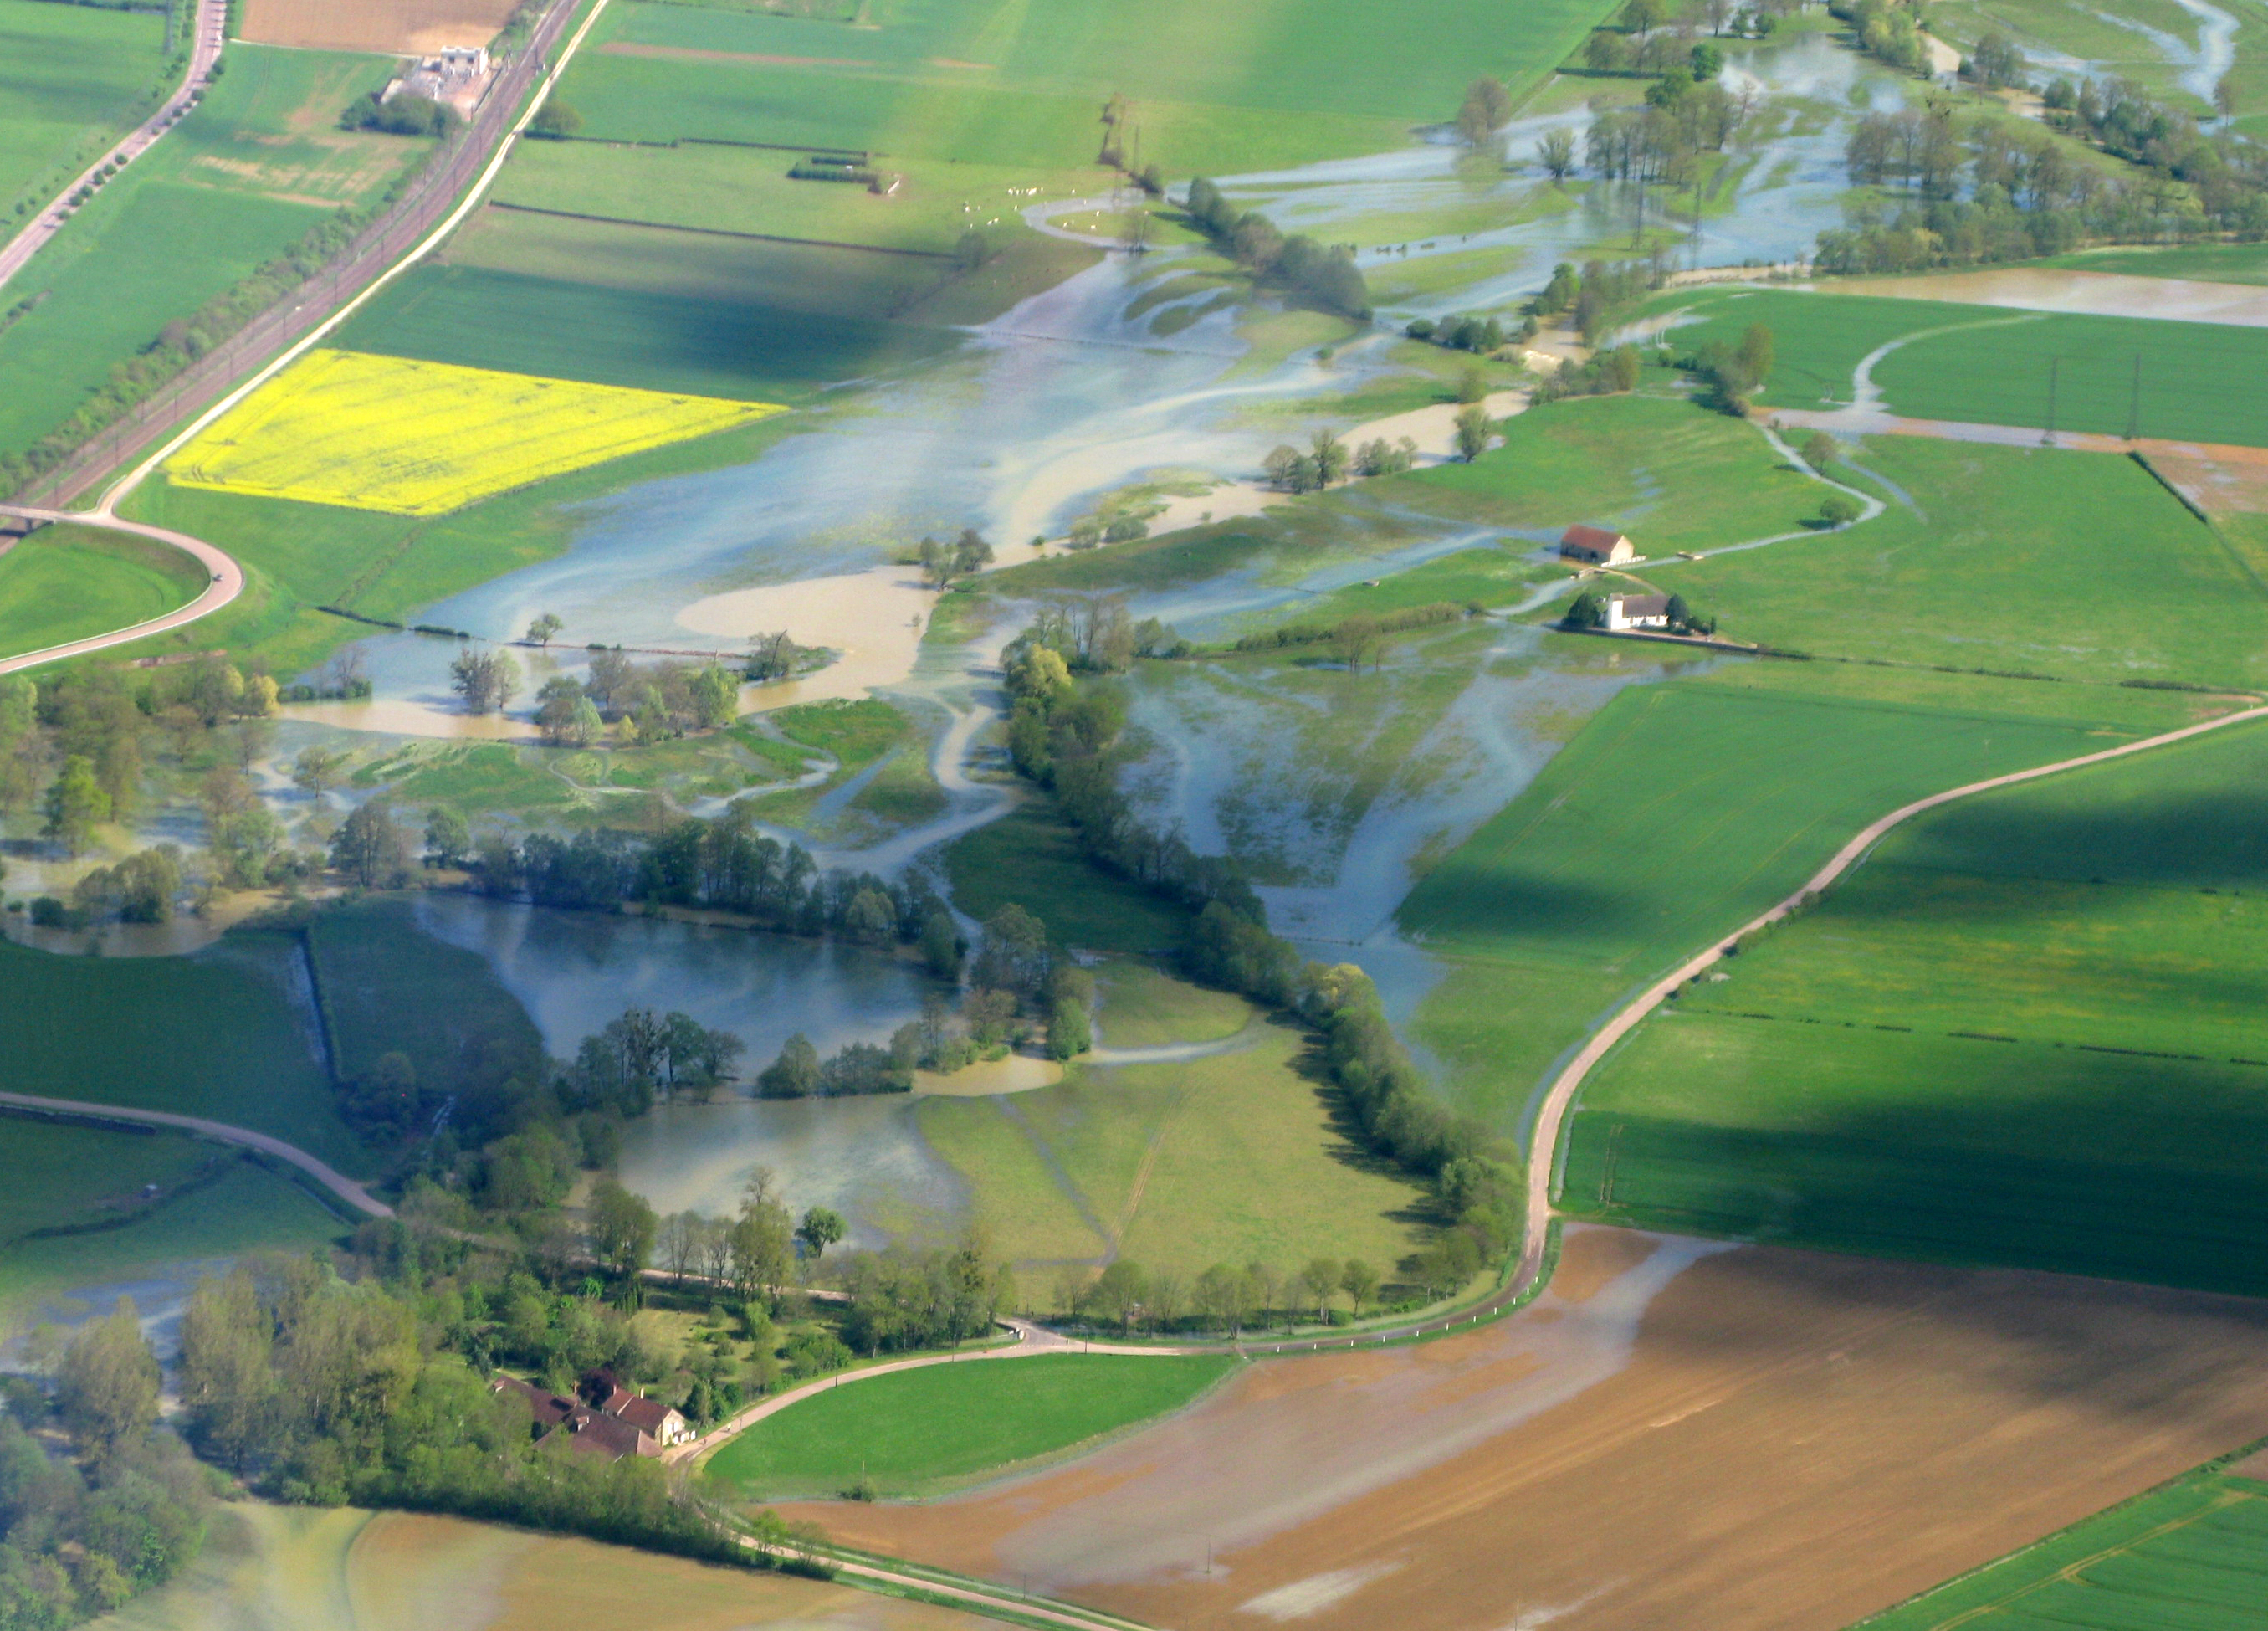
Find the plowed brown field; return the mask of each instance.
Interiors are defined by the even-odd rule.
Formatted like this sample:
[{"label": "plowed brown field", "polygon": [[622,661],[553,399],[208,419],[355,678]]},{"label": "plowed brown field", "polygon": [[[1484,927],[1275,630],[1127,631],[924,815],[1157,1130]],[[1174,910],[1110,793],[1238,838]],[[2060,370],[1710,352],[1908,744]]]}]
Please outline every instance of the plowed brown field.
[{"label": "plowed brown field", "polygon": [[510,16],[516,0],[244,0],[239,36],[252,42],[295,47],[402,54],[435,52],[446,46],[487,46]]},{"label": "plowed brown field", "polygon": [[850,1542],[1064,1595],[1182,1630],[1289,1624],[1352,1631],[1498,1631],[1516,1622],[1567,1631],[1830,1631],[2268,1431],[2268,1303],[2029,1273],[1962,1270],[1579,1229],[1551,1289],[1526,1312],[1465,1337],[1418,1347],[1258,1363],[1192,1411],[1067,1467],[928,1506],[813,1505],[792,1509]]}]

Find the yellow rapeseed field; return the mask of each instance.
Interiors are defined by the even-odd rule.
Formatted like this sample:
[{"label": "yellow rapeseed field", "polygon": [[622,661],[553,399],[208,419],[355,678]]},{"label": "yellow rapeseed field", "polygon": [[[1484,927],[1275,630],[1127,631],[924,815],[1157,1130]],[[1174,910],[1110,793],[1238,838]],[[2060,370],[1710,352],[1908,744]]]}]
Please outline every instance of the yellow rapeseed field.
[{"label": "yellow rapeseed field", "polygon": [[182,485],[413,515],[438,514],[493,494],[647,448],[749,423],[785,410],[772,405],[608,387],[384,356],[317,349],[220,418],[169,461],[168,475]]}]

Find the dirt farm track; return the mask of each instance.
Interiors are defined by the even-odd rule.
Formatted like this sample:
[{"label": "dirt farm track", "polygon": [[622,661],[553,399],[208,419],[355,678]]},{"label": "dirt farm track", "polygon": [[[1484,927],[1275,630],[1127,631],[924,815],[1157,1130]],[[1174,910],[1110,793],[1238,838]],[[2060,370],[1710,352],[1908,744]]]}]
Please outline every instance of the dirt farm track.
[{"label": "dirt farm track", "polygon": [[431,52],[450,45],[486,46],[510,16],[515,0],[244,0],[239,36],[252,42],[294,47],[401,54]]},{"label": "dirt farm track", "polygon": [[1576,1228],[1550,1290],[1528,1310],[1468,1336],[1388,1352],[1256,1363],[1192,1411],[1065,1467],[929,1505],[791,1507],[844,1541],[1031,1587],[1184,1631],[1250,1627],[1484,1631],[1549,1623],[1557,1631],[1830,1631],[2268,1432],[2268,1303],[2014,1272],[1962,1270]]}]

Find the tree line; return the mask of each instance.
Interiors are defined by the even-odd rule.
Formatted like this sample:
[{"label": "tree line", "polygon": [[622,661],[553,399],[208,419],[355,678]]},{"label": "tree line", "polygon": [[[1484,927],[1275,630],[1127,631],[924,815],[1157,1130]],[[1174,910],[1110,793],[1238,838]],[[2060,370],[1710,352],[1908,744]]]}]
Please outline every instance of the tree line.
[{"label": "tree line", "polygon": [[1188,221],[1256,280],[1278,286],[1293,299],[1359,321],[1367,320],[1372,309],[1366,284],[1351,251],[1344,246],[1322,247],[1303,234],[1285,235],[1261,211],[1239,211],[1207,178],[1197,177],[1190,182],[1184,204]]},{"label": "tree line", "polygon": [[1350,1132],[1368,1148],[1430,1182],[1448,1221],[1440,1247],[1472,1271],[1518,1238],[1521,1206],[1514,1167],[1487,1128],[1445,1111],[1392,1032],[1373,985],[1359,967],[1308,963],[1293,946],[1269,930],[1258,896],[1228,858],[1198,855],[1176,834],[1161,834],[1142,821],[1116,784],[1123,708],[1097,675],[1109,671],[1088,660],[1065,634],[1077,615],[1035,622],[1004,653],[1012,697],[1011,750],[1017,770],[1049,791],[1097,864],[1190,910],[1180,954],[1183,968],[1198,980],[1234,991],[1306,1021],[1317,1034],[1324,1065],[1345,1107]]}]

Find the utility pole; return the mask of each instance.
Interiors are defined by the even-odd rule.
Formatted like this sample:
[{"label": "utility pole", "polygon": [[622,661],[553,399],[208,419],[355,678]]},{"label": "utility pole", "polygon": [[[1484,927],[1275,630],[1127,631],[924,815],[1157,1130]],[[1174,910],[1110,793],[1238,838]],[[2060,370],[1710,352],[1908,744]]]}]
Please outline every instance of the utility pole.
[{"label": "utility pole", "polygon": [[2043,445],[2052,445],[2054,441],[2056,402],[2060,358],[2051,358],[2048,395],[2046,424],[2043,439]]},{"label": "utility pole", "polygon": [[2139,439],[2139,408],[2142,371],[2142,355],[2138,352],[2133,358],[2132,379],[2130,400],[2130,416],[2125,439],[2132,442]]}]

